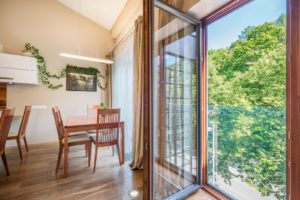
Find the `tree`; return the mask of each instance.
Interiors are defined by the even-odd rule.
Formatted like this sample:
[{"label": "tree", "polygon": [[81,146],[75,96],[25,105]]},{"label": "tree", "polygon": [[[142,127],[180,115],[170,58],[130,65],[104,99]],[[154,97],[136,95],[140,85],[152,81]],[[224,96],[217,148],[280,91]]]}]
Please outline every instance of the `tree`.
[{"label": "tree", "polygon": [[[285,173],[286,154],[285,131],[286,133],[285,120],[286,72],[285,68],[286,54],[286,22],[285,16],[281,16],[275,21],[262,24],[255,27],[247,27],[242,32],[238,40],[233,42],[230,47],[214,50],[209,50],[208,55],[208,96],[209,106],[213,113],[208,119],[217,126],[218,145],[217,160],[217,173],[223,177],[226,182],[230,184],[231,179],[236,176],[258,190],[263,196],[273,195],[278,199],[285,199],[286,171]],[[208,148],[209,153],[212,153],[212,149]],[[238,173],[232,171],[233,167]]]}]

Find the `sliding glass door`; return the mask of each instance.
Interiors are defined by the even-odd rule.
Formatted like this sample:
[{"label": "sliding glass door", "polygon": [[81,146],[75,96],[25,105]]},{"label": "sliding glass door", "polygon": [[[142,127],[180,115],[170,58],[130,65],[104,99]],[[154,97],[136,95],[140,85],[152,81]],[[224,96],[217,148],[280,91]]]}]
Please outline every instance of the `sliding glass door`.
[{"label": "sliding glass door", "polygon": [[197,98],[199,97],[198,82],[199,84],[199,63],[198,59],[199,49],[198,43],[199,39],[199,26],[196,20],[192,19],[160,2],[156,2],[154,9],[154,38],[152,76],[152,95],[153,106],[152,110],[153,144],[153,199],[163,199],[182,196],[199,187],[200,176],[199,163],[199,120],[200,114],[198,108]]}]

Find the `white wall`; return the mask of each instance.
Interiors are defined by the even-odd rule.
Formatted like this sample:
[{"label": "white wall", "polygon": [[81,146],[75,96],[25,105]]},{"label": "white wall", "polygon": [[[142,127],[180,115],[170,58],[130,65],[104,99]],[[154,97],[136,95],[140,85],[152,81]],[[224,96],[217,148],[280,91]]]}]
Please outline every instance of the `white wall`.
[{"label": "white wall", "polygon": [[[29,42],[40,49],[40,54],[45,57],[50,72],[55,73],[59,71],[67,64],[71,64],[84,67],[95,67],[105,72],[105,66],[90,62],[86,62],[60,57],[58,53],[63,52],[74,53],[78,53],[79,46],[82,54],[90,56],[96,56],[98,48],[100,57],[104,57],[113,47],[113,42],[109,31],[79,15],[72,11],[55,0],[0,0],[0,41],[3,45],[6,53],[20,54],[23,49],[26,42]],[[39,86],[21,85],[8,86],[7,98],[8,102],[8,107],[16,107],[16,115],[21,115],[25,105],[46,105],[48,109],[33,109],[30,117],[27,132],[29,144],[44,142],[57,141],[57,136],[53,117],[51,109],[54,106],[60,106],[64,120],[68,115],[85,115],[87,104],[98,103],[100,102],[101,93],[99,87],[97,92],[76,92],[66,91],[65,86],[65,79],[62,79],[64,87],[57,90],[52,90],[47,88],[41,84]],[[105,93],[103,91],[103,102]]]}]

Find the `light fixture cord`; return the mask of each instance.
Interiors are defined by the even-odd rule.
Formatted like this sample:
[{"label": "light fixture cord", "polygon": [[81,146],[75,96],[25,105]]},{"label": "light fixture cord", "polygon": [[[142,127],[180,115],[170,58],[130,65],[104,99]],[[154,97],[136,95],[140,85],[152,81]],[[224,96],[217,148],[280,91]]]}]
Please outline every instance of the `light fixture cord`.
[{"label": "light fixture cord", "polygon": [[[81,33],[80,29],[81,19],[79,16],[78,21],[78,54],[81,55]],[[82,9],[81,0],[78,0],[78,8],[80,15],[82,11]]]}]

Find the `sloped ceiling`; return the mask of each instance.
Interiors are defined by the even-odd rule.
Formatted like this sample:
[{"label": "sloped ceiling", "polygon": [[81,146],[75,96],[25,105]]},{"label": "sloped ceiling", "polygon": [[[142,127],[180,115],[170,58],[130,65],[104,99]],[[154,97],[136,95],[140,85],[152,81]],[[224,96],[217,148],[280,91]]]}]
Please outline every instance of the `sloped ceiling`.
[{"label": "sloped ceiling", "polygon": [[127,1],[128,0],[58,0],[58,1],[76,12],[107,29],[110,30],[124,7]]}]

